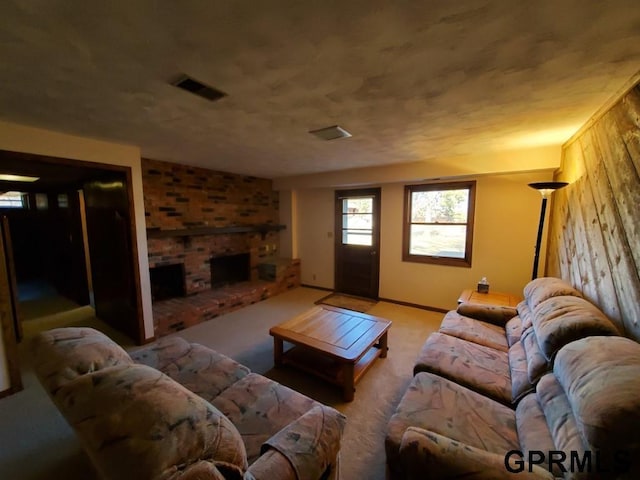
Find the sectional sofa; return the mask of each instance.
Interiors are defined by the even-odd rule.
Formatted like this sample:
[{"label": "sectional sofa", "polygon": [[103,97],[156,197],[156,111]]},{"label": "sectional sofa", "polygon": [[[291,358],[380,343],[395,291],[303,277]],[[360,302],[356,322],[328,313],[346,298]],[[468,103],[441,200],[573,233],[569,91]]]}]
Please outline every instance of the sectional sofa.
[{"label": "sectional sofa", "polygon": [[640,344],[622,336],[613,323],[575,289],[556,278],[541,278],[531,282],[524,288],[524,299],[516,309],[463,304],[445,316],[440,330],[427,338],[414,367],[414,377],[389,423],[385,444],[388,464],[393,478],[411,479],[594,478],[640,478]]},{"label": "sectional sofa", "polygon": [[229,358],[202,345],[190,343],[179,337],[167,338],[129,354],[103,334],[90,328],[59,328],[39,334],[32,343],[35,372],[48,394],[79,437],[99,476],[104,479],[205,480],[237,479],[254,480],[321,480],[339,478],[339,450],[345,419],[339,412],[258,374]]}]

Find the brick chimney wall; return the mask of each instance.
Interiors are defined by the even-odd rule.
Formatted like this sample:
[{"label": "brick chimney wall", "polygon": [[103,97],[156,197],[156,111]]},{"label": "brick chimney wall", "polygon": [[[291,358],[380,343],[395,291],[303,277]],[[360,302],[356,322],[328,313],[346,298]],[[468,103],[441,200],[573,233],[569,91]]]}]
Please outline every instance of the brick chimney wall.
[{"label": "brick chimney wall", "polygon": [[[143,187],[146,221],[147,228],[166,230],[200,227],[228,227],[278,223],[278,194],[272,190],[271,180],[221,172],[142,158]],[[271,255],[279,249],[279,236],[277,232],[269,232],[264,236],[260,233],[237,233],[148,239],[149,261],[150,267],[179,263],[184,263],[187,295],[210,289],[210,257],[249,252],[251,256],[251,280],[258,279],[257,266],[261,258]]]}]

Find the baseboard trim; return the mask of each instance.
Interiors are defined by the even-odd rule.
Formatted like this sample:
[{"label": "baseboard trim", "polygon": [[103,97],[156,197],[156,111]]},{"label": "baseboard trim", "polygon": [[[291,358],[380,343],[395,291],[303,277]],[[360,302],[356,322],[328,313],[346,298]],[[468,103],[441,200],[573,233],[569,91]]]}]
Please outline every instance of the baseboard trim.
[{"label": "baseboard trim", "polygon": [[[380,297],[377,300],[404,306],[411,307],[434,312],[446,314],[450,309],[446,309],[408,302],[388,298]],[[334,289],[306,284],[302,284],[300,286],[334,293]]]},{"label": "baseboard trim", "polygon": [[407,302],[386,298],[381,297],[377,300],[390,303],[421,309],[435,312],[440,313],[446,313],[450,310],[435,307]]},{"label": "baseboard trim", "polygon": [[7,389],[0,392],[0,399],[4,398],[11,395],[21,391],[23,390],[23,386],[21,384],[20,386],[14,387],[10,387]]},{"label": "baseboard trim", "polygon": [[140,346],[147,345],[154,342],[158,339],[156,335],[153,335],[153,336],[143,340],[140,344]]},{"label": "baseboard trim", "polygon": [[335,291],[331,288],[322,287],[313,285],[305,284],[300,284],[301,287],[303,287],[315,289],[325,291],[332,292]]}]

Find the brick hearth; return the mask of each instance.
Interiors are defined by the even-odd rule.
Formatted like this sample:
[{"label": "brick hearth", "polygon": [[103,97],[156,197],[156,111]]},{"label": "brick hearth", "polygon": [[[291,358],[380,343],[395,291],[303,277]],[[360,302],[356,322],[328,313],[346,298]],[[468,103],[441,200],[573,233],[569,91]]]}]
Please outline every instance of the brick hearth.
[{"label": "brick hearth", "polygon": [[190,296],[175,298],[154,303],[153,310],[156,336],[161,336],[190,327],[218,316],[258,302],[300,285],[300,260],[292,260],[278,259],[274,261],[268,261],[260,265],[261,272],[275,272],[275,278],[268,280],[259,280],[240,283],[220,288],[203,291]]}]

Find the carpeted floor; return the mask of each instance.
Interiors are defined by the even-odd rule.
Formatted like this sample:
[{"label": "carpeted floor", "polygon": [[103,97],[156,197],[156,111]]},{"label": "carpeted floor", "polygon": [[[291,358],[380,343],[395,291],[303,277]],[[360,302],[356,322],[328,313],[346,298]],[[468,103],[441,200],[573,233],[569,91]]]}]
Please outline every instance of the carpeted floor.
[{"label": "carpeted floor", "polygon": [[372,309],[378,302],[375,300],[338,293],[333,293],[314,302],[317,304],[323,304],[365,313]]},{"label": "carpeted floor", "polygon": [[[336,408],[348,416],[341,454],[343,480],[385,480],[384,440],[386,425],[410,380],[413,363],[428,334],[440,327],[441,314],[379,301],[368,313],[392,320],[393,324],[389,332],[389,354],[387,358],[377,360],[356,387],[355,400],[349,403],[342,402],[340,389],[308,375],[289,368],[273,369],[273,340],[268,334],[269,328],[313,306],[326,292],[309,288],[299,288],[278,296],[206,322],[178,333],[182,337],[211,347],[234,358],[251,369]],[[14,480],[64,478],[68,480],[92,480],[96,477],[73,432],[59,414],[34,377],[30,367],[28,349],[23,341],[20,349],[25,390],[0,400],[0,477]]]}]

